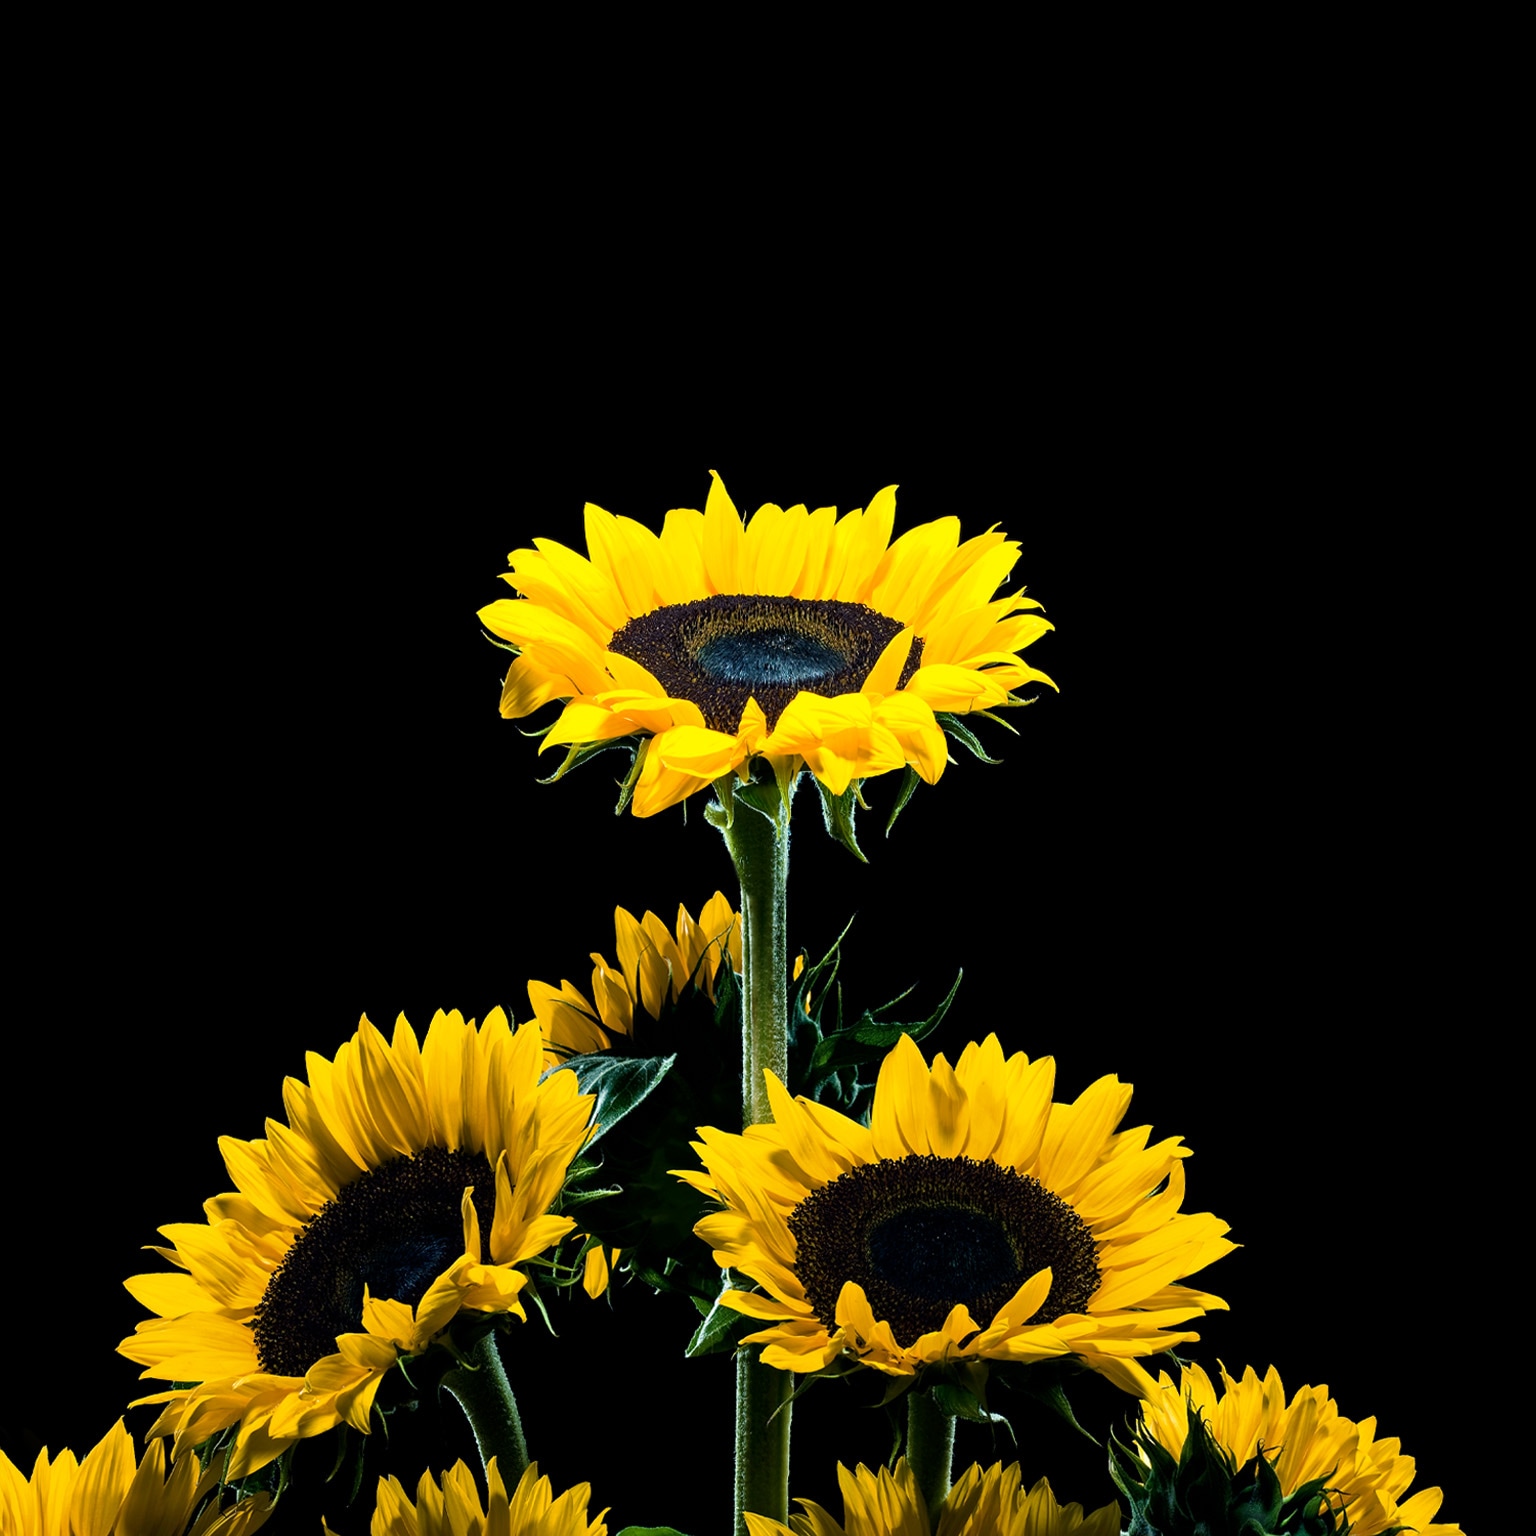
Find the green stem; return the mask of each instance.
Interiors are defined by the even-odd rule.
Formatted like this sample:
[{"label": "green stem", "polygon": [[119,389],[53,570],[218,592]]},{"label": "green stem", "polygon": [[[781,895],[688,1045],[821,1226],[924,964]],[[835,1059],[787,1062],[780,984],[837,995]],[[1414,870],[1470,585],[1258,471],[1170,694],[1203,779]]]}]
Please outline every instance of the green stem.
[{"label": "green stem", "polygon": [[936,1406],[927,1392],[915,1389],[908,1392],[908,1419],[906,1459],[932,1520],[937,1520],[940,1507],[950,1490],[955,1421]]},{"label": "green stem", "polygon": [[502,1482],[509,1489],[514,1488],[530,1460],[516,1403],[499,1353],[496,1330],[487,1331],[468,1352],[469,1364],[458,1366],[445,1374],[442,1383],[459,1403],[470,1422],[487,1476],[490,1462],[495,1457]]},{"label": "green stem", "polygon": [[762,1365],[754,1348],[741,1349],[736,1355],[736,1454],[734,1496],[736,1536],[747,1536],[745,1512],[764,1515],[788,1524],[789,1434],[792,1409],[789,1403],[793,1382],[789,1372]]},{"label": "green stem", "polygon": [[[742,1094],[744,1126],[772,1121],[764,1073],[771,1070],[782,1082],[788,1079],[789,1010],[787,937],[785,919],[789,843],[788,792],[781,797],[772,784],[752,787],[778,812],[772,818],[746,803],[745,792],[738,792],[729,826],[723,812],[710,817],[725,838],[741,887],[743,978],[743,1055]],[[762,1365],[749,1350],[737,1355],[735,1526],[736,1536],[746,1536],[746,1511],[787,1523],[791,1380],[788,1373]]]},{"label": "green stem", "polygon": [[787,1079],[789,1026],[787,937],[785,916],[789,842],[787,807],[773,820],[744,804],[745,793],[738,793],[732,825],[721,826],[741,887],[743,978],[743,1126],[769,1122],[771,1117],[763,1071],[770,1070],[783,1081]]}]

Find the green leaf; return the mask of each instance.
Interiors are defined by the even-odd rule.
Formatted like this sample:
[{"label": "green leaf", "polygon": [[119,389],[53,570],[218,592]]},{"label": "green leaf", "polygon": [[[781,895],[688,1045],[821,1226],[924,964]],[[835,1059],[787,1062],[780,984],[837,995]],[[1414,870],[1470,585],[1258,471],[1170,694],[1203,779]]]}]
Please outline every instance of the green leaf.
[{"label": "green leaf", "polygon": [[[692,1358],[709,1354],[734,1351],[741,1336],[760,1329],[763,1325],[759,1319],[752,1318],[723,1305],[717,1297],[696,1329],[685,1350],[685,1358]],[[726,1270],[720,1293],[736,1288]]]},{"label": "green leaf", "polygon": [[585,1146],[586,1152],[620,1121],[640,1104],[659,1085],[676,1061],[676,1055],[651,1058],[617,1057],[608,1053],[595,1053],[571,1058],[551,1071],[569,1070],[576,1073],[582,1092],[596,1094],[593,1119],[598,1128]]},{"label": "green leaf", "polygon": [[852,781],[841,795],[834,795],[820,779],[813,776],[821,801],[827,833],[850,851],[861,862],[869,862],[858,845],[855,833],[855,814],[857,799],[857,781]]}]

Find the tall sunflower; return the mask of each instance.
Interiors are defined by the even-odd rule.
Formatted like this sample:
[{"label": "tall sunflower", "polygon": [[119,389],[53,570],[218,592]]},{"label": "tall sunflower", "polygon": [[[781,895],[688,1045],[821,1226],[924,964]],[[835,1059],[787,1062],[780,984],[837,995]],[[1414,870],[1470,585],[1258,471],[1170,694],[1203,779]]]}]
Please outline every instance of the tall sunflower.
[{"label": "tall sunflower", "polygon": [[472,1473],[461,1460],[443,1476],[441,1488],[428,1471],[421,1476],[414,1504],[397,1478],[380,1478],[370,1536],[434,1536],[451,1531],[456,1536],[607,1536],[606,1511],[588,1521],[590,1485],[582,1482],[554,1498],[549,1478],[539,1476],[537,1462],[529,1465],[509,1499],[495,1456],[487,1465],[488,1501],[483,1505]]},{"label": "tall sunflower", "polygon": [[333,1061],[310,1052],[307,1081],[285,1080],[286,1125],[269,1119],[266,1139],[219,1143],[236,1190],[205,1202],[206,1223],[162,1226],[170,1246],[156,1249],[179,1269],[129,1278],[127,1289],[155,1314],[118,1347],[150,1377],[185,1384],[140,1400],[166,1405],[151,1434],[175,1433],[177,1452],[238,1424],[228,1476],[237,1479],[265,1465],[295,1442],[345,1423],[367,1433],[370,1409],[383,1378],[400,1358],[424,1351],[462,1309],[524,1316],[519,1296],[527,1278],[515,1267],[563,1238],[575,1223],[548,1212],[585,1137],[592,1103],[567,1071],[542,1080],[544,1043],[536,1022],[513,1031],[499,1008],[478,1029],[456,1013],[435,1015],[422,1045],[402,1015],[389,1042],[365,1017]]},{"label": "tall sunflower", "polygon": [[1182,1367],[1179,1383],[1160,1371],[1156,1390],[1141,1404],[1142,1429],[1176,1459],[1188,1439],[1190,1410],[1199,1411],[1217,1444],[1231,1456],[1237,1473],[1261,1455],[1270,1461],[1285,1496],[1315,1479],[1325,1479],[1331,1504],[1347,1518],[1352,1536],[1377,1536],[1398,1527],[1412,1528],[1422,1536],[1462,1536],[1459,1524],[1432,1523],[1444,1496],[1438,1487],[1426,1488],[1404,1499],[1415,1472],[1415,1459],[1402,1455],[1398,1438],[1377,1440],[1375,1417],[1356,1422],[1341,1415],[1326,1386],[1303,1386],[1288,1401],[1278,1371],[1272,1365],[1261,1380],[1250,1365],[1237,1380],[1220,1367],[1223,1390],[1219,1394],[1206,1372],[1196,1364]]},{"label": "tall sunflower", "polygon": [[[966,1469],[956,1481],[940,1512],[936,1536],[1119,1536],[1119,1506],[1112,1503],[1085,1517],[1080,1504],[1058,1505],[1046,1479],[1025,1490],[1017,1463],[1004,1468],[1000,1462],[984,1471],[976,1464]],[[844,1522],[840,1526],[823,1507],[811,1500],[798,1499],[806,1513],[792,1516],[789,1525],[751,1513],[745,1516],[751,1536],[933,1536],[932,1526],[914,1476],[904,1459],[898,1461],[894,1471],[883,1468],[876,1474],[861,1464],[853,1474],[839,1464],[839,1483],[844,1502]]]},{"label": "tall sunflower", "polygon": [[481,609],[482,622],[519,652],[505,678],[501,714],[517,719],[556,699],[568,702],[540,748],[584,746],[639,735],[644,756],[632,794],[635,814],[651,816],[762,756],[783,782],[804,766],[838,796],[855,780],[908,766],[930,784],[943,773],[948,751],[937,713],[960,714],[1023,702],[1012,691],[1030,681],[1056,686],[1017,654],[1051,628],[1022,593],[993,596],[1018,559],[1019,546],[994,530],[962,542],[955,516],[920,525],[892,542],[896,488],[882,489],[865,508],[838,518],[834,508],[764,506],[745,524],[713,471],[705,510],[671,510],[660,534],[589,504],[586,508],[586,558],[547,538],[510,554],[508,582],[522,595]]},{"label": "tall sunflower", "polygon": [[668,1001],[677,1002],[690,984],[696,984],[713,1002],[715,979],[726,956],[738,975],[742,964],[740,919],[724,895],[717,891],[701,910],[697,923],[680,904],[673,933],[668,931],[662,920],[648,910],[640,921],[624,908],[615,908],[616,966],[594,951],[590,997],[565,980],[558,989],[541,981],[528,982],[529,1002],[544,1033],[548,1066],[570,1056],[611,1049],[616,1037],[631,1038],[637,1004],[654,1020],[659,1020]]},{"label": "tall sunflower", "polygon": [[68,1449],[50,1461],[46,1447],[40,1454],[28,1479],[0,1451],[0,1528],[10,1536],[201,1536],[247,1536],[265,1524],[271,1511],[267,1493],[221,1508],[221,1479],[218,1465],[202,1469],[194,1453],[179,1457],[166,1477],[164,1442],[155,1439],[137,1461],[130,1436],[121,1419],[80,1462]]},{"label": "tall sunflower", "polygon": [[763,1292],[728,1291],[723,1303],[770,1326],[743,1341],[762,1344],[765,1364],[800,1373],[822,1369],[843,1353],[892,1376],[913,1374],[927,1365],[986,1359],[1026,1362],[1076,1356],[1132,1394],[1155,1390],[1138,1358],[1199,1337],[1180,1325],[1225,1302],[1176,1282],[1233,1249],[1226,1224],[1210,1214],[1182,1214],[1184,1149],[1176,1137],[1148,1146],[1149,1127],[1117,1132],[1132,1090],[1112,1076],[1099,1079],[1072,1104],[1051,1103],[1055,1062],[1016,1054],[1006,1060],[996,1037],[966,1047],[953,1069],[942,1054],[929,1066],[906,1035],[880,1065],[868,1128],[768,1080],[774,1121],[735,1135],[706,1127],[694,1145],[707,1171],[679,1171],[679,1176],[726,1207],[695,1226],[719,1263],[757,1281]]}]

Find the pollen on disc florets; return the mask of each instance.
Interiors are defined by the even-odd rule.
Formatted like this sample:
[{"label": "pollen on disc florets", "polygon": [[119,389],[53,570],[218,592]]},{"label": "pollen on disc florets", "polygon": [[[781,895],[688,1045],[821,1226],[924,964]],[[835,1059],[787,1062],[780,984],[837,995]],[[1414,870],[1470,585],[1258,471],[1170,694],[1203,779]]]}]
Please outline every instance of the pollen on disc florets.
[{"label": "pollen on disc florets", "polygon": [[1033,1178],[991,1161],[922,1154],[858,1165],[810,1194],[787,1219],[798,1246],[795,1271],[818,1318],[833,1330],[842,1286],[852,1280],[862,1286],[875,1317],[888,1322],[898,1343],[908,1348],[924,1334],[940,1329],[955,1304],[963,1304],[983,1328],[1026,1280],[1048,1266],[1054,1272],[1050,1292],[1031,1322],[1043,1324],[1085,1308],[1100,1283],[1096,1245],[1089,1229],[1069,1204]]},{"label": "pollen on disc florets", "polygon": [[261,1370],[277,1375],[302,1376],[321,1358],[335,1353],[338,1334],[363,1331],[362,1308],[365,1284],[372,1297],[417,1304],[430,1286],[463,1252],[462,1194],[473,1185],[473,1203],[482,1234],[488,1236],[495,1216],[495,1173],[482,1154],[429,1148],[370,1170],[343,1189],[305,1224],[266,1287],[252,1323]]},{"label": "pollen on disc florets", "polygon": [[[722,594],[662,607],[627,622],[611,637],[608,648],[644,665],[671,696],[695,702],[710,728],[734,734],[748,699],[755,698],[772,729],[782,711],[801,690],[829,697],[858,692],[886,646],[905,626],[861,603],[770,595]],[[915,637],[897,686],[905,686],[920,665],[922,641]]]}]

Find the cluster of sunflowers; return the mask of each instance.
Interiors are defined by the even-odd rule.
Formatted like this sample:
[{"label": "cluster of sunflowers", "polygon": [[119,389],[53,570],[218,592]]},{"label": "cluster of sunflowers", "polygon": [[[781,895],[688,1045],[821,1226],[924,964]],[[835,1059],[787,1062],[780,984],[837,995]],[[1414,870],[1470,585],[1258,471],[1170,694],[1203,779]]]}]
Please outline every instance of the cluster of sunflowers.
[{"label": "cluster of sunflowers", "polygon": [[[1185,1146],[1124,1122],[1132,1089],[1104,1076],[1069,1103],[1054,1100],[1055,1061],[1005,1052],[995,1033],[929,1060],[919,1046],[949,1005],[914,1025],[842,1014],[838,953],[791,959],[784,926],[791,804],[798,785],[814,785],[827,831],[862,859],[855,829],[865,779],[900,773],[897,808],[944,773],[953,744],[983,754],[973,726],[1051,681],[1019,655],[1050,629],[1032,598],[997,594],[1020,550],[996,530],[964,541],[953,517],[893,537],[894,491],[851,513],[766,506],[744,522],[716,476],[704,511],[672,510],[660,533],[589,506],[586,558],[548,539],[511,555],[513,597],[483,610],[485,627],[512,651],[501,707],[510,719],[560,704],[539,749],[565,748],[556,777],[601,752],[628,753],[619,807],[647,817],[702,793],[741,881],[739,903],[717,892],[693,915],[616,912],[614,961],[594,952],[589,986],[528,982],[529,1020],[437,1013],[421,1037],[402,1016],[388,1038],[366,1019],[332,1059],[312,1053],[262,1138],[220,1142],[234,1190],[206,1201],[206,1221],[162,1227],[167,1268],[125,1282],[151,1315],[119,1349],[162,1388],[127,1406],[157,1409],[141,1458],[120,1421],[86,1457],[42,1455],[28,1478],[0,1454],[2,1528],[31,1536],[246,1533],[278,1520],[299,1452],[328,1438],[358,1488],[365,1453],[403,1410],[464,1415],[481,1454],[406,1487],[394,1476],[328,1519],[381,1536],[608,1536],[592,1492],[620,1509],[632,1491],[593,1479],[556,1493],[530,1456],[502,1344],[558,1291],[574,1306],[598,1304],[615,1280],[689,1295],[700,1317],[686,1354],[736,1358],[736,1532],[759,1536],[1102,1536],[1155,1533],[1460,1536],[1396,1442],[1340,1415],[1325,1386],[1287,1394],[1277,1373],[1148,1370],[1146,1361],[1199,1339],[1189,1325],[1226,1302],[1184,1282],[1235,1247],[1217,1216],[1183,1211]],[[956,1420],[1007,1427],[998,1388],[1059,1406],[1083,1370],[1125,1392],[1133,1426],[1109,1451],[1119,1502],[1088,1513],[1012,1462],[954,1467]],[[904,1413],[889,1466],[838,1468],[843,1521],[809,1499],[789,1513],[792,1397],[817,1376],[862,1376]]]}]

